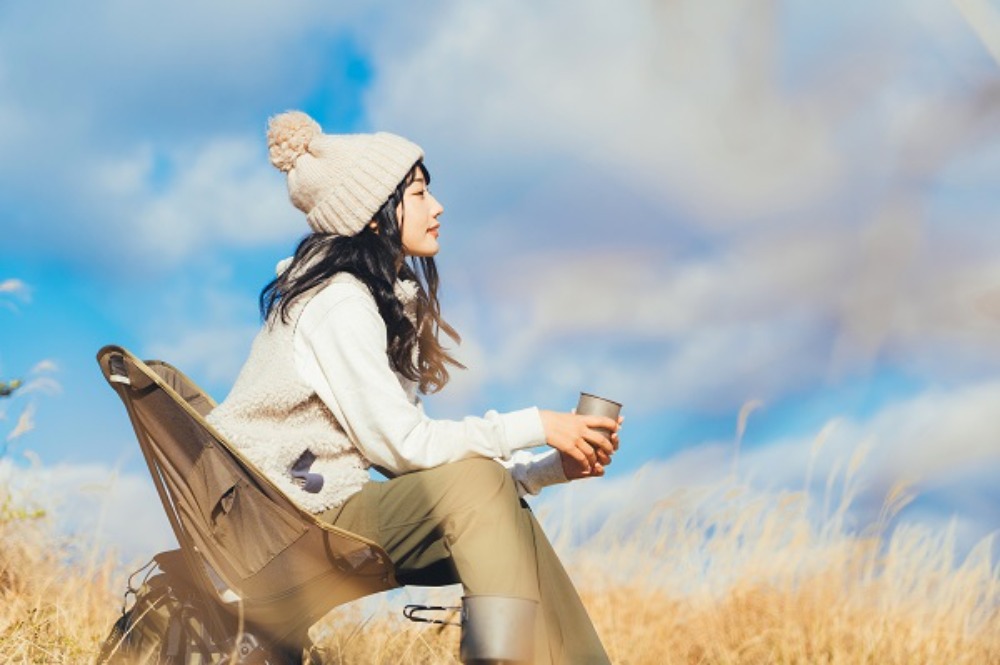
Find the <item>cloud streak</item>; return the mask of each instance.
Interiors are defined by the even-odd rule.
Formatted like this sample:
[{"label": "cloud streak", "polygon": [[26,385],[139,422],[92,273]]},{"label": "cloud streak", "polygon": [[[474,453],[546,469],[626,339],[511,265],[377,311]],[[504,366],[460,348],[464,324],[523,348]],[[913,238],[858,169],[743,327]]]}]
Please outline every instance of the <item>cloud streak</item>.
[{"label": "cloud streak", "polygon": [[31,290],[28,284],[19,279],[13,278],[7,278],[0,282],[0,305],[4,306],[14,311],[17,311],[16,304],[9,299],[12,297],[25,302],[30,302],[31,296]]}]

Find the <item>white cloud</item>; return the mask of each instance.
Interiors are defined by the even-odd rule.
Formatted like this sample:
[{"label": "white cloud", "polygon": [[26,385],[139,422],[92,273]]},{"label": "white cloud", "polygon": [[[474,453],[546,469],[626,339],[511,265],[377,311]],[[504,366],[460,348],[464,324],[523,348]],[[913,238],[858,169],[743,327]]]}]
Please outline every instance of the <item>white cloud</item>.
[{"label": "white cloud", "polygon": [[8,296],[12,296],[22,301],[27,302],[31,300],[31,289],[26,283],[19,279],[13,278],[7,278],[0,282],[0,305],[17,312],[16,304],[10,301]]},{"label": "white cloud", "polygon": [[221,385],[231,385],[239,371],[249,352],[250,342],[257,331],[257,326],[233,324],[222,324],[218,326],[206,326],[180,333],[175,337],[150,343],[148,347],[150,356],[167,361],[188,374],[194,374],[202,381],[215,383]]},{"label": "white cloud", "polygon": [[932,390],[882,411],[867,424],[877,443],[871,456],[869,473],[885,486],[885,479],[897,474],[931,481],[935,477],[961,468],[1000,463],[1000,425],[994,415],[1000,408],[1000,384],[994,381],[950,390]]},{"label": "white cloud", "polygon": [[260,327],[252,295],[234,290],[225,266],[207,267],[191,279],[182,280],[171,289],[171,296],[161,301],[158,316],[149,320],[145,333],[146,342],[141,351],[144,357],[160,359],[174,365],[205,388],[224,386],[231,386],[249,352],[252,341]]},{"label": "white cloud", "polygon": [[879,358],[919,377],[979,377],[1000,366],[1000,319],[989,309],[1000,277],[991,252],[956,249],[955,241],[913,232],[910,222],[887,219],[860,235],[844,230],[805,229],[794,233],[757,234],[700,257],[663,260],[654,249],[527,252],[503,260],[503,277],[478,280],[479,300],[461,311],[479,349],[474,362],[479,385],[516,384],[528,375],[538,397],[595,382],[639,408],[686,405],[732,410],[751,396],[777,400],[804,386],[866,373]]},{"label": "white cloud", "polygon": [[[310,51],[310,39],[328,38],[342,23],[359,12],[354,8],[294,0],[277,5],[260,1],[244,2],[237,8],[225,3],[204,4],[187,0],[168,4],[138,5],[121,0],[100,0],[85,7],[69,7],[46,1],[6,7],[0,29],[0,58],[5,65],[0,72],[0,81],[29,113],[20,114],[35,129],[34,140],[93,125],[103,131],[120,131],[101,136],[106,146],[125,145],[143,126],[198,136],[213,128],[226,127],[228,119],[244,116],[247,106],[266,98],[278,88],[304,92],[317,71],[316,55]],[[0,130],[0,141],[18,136],[16,126]],[[32,145],[23,139],[18,144]]]},{"label": "white cloud", "polygon": [[56,372],[58,371],[58,365],[53,359],[43,359],[35,364],[29,372],[33,375]]},{"label": "white cloud", "polygon": [[[560,3],[504,1],[483,5],[447,1],[431,18],[402,13],[399,20],[409,26],[416,22],[421,40],[386,39],[374,42],[379,77],[367,100],[375,124],[401,128],[430,143],[453,164],[477,163],[494,173],[532,167],[532,161],[559,165],[581,161],[599,166],[638,193],[687,208],[701,224],[729,230],[823,201],[866,178],[881,180],[899,143],[927,137],[923,108],[935,98],[911,94],[905,78],[894,79],[900,55],[896,37],[926,38],[927,27],[908,19],[913,3],[858,14],[855,21],[879,21],[884,40],[866,45],[857,63],[832,53],[840,69],[824,72],[810,84],[791,90],[783,79],[782,47],[798,38],[777,4],[688,1],[665,4],[637,3],[625,7],[598,0],[577,3],[571,13]],[[958,15],[944,3],[926,2],[920,8],[937,32],[953,32]],[[888,131],[863,136],[854,146],[845,146],[844,120],[856,113]],[[970,49],[968,40],[944,51],[945,57],[957,58]],[[946,118],[937,118],[934,141],[946,133]],[[427,100],[434,112],[415,113],[414,105]],[[835,8],[813,9],[811,14],[839,14]],[[879,99],[900,101],[879,108]]]},{"label": "white cloud", "polygon": [[21,280],[14,278],[9,278],[0,282],[0,293],[5,293],[19,295],[26,298],[30,288]]},{"label": "white cloud", "polygon": [[818,495],[834,492],[829,499],[835,505],[844,491],[856,493],[854,510],[867,520],[880,511],[887,496],[899,482],[911,486],[918,494],[934,492],[940,520],[955,515],[979,523],[979,536],[1000,527],[994,506],[969,503],[960,496],[992,489],[992,479],[1000,469],[1000,425],[993,416],[1000,407],[1000,383],[993,381],[971,384],[950,390],[930,389],[913,397],[889,404],[865,420],[841,419],[820,445],[806,439],[779,441],[747,452],[742,456],[741,467],[762,486],[801,487],[808,484]]},{"label": "white cloud", "polygon": [[[477,227],[463,233],[446,211],[444,233],[475,238],[456,261],[475,277],[481,305],[470,326],[486,367],[477,385],[512,384],[528,373],[536,397],[597,380],[633,401],[659,406],[677,398],[731,409],[750,396],[782,397],[798,387],[865,373],[885,361],[920,376],[976,377],[1000,365],[995,257],[1000,241],[993,224],[963,224],[960,206],[930,220],[926,204],[937,174],[966,161],[984,145],[995,145],[996,105],[971,90],[987,91],[994,70],[982,67],[982,49],[946,0],[887,4],[860,12],[800,5],[797,13],[750,3],[689,2],[620,6],[589,0],[568,13],[560,3],[507,1],[481,5],[442,1],[431,11],[403,11],[373,45],[378,75],[366,101],[374,124],[410,134],[428,146],[428,160],[464,186],[452,190],[455,210]],[[833,16],[835,36],[792,85],[788,72],[811,47],[802,17],[824,27]],[[836,37],[862,30],[861,52],[841,53]],[[512,183],[529,192],[525,197],[506,193]],[[420,39],[398,39],[404,28]],[[415,112],[425,100],[434,110]],[[484,201],[500,208],[483,212]]]},{"label": "white cloud", "polygon": [[107,163],[95,173],[95,191],[114,194],[115,204],[105,232],[120,238],[145,263],[173,265],[197,250],[216,247],[246,247],[293,238],[302,231],[301,217],[290,205],[281,179],[266,161],[262,137],[249,138],[213,138],[196,147],[189,146],[168,151],[166,158],[174,168],[174,175],[158,186],[151,173],[152,164],[149,150],[140,151],[138,156],[123,161]]},{"label": "white cloud", "polygon": [[[868,419],[835,421],[814,437],[771,441],[742,451],[734,478],[734,443],[706,443],[681,451],[669,459],[649,462],[636,472],[548,489],[539,500],[539,513],[548,515],[550,526],[565,537],[578,540],[607,529],[626,531],[668,508],[682,522],[696,520],[709,501],[715,510],[728,505],[733,511],[763,500],[777,507],[782,496],[789,502],[795,493],[806,489],[811,507],[808,515],[815,529],[840,518],[845,528],[859,532],[874,525],[892,493],[933,496],[933,503],[911,506],[889,520],[888,527],[903,521],[937,528],[956,523],[958,548],[966,550],[1000,527],[1000,518],[990,492],[996,493],[995,478],[1000,469],[1000,425],[993,416],[1000,407],[1000,382],[971,385],[948,392],[933,390],[887,406]],[[844,500],[842,517],[835,515]],[[734,489],[745,482],[742,494]]]},{"label": "white cloud", "polygon": [[356,9],[297,0],[279,5],[259,1],[233,6],[185,1],[158,6],[101,0],[82,9],[45,2],[8,6],[0,17],[0,149],[12,157],[0,165],[15,246],[45,250],[58,256],[87,254],[106,267],[166,268],[205,248],[245,247],[296,236],[306,229],[283,193],[282,177],[267,162],[263,133],[266,116],[307,97],[329,67],[327,47],[359,13]]},{"label": "white cloud", "polygon": [[95,463],[77,465],[59,464],[52,466],[33,465],[26,467],[12,464],[9,460],[0,460],[0,479],[11,488],[14,496],[19,497],[28,505],[43,508],[61,533],[74,534],[90,545],[115,550],[123,562],[131,563],[139,559],[148,558],[159,551],[176,547],[176,542],[151,480],[146,476],[123,473],[106,465]]}]

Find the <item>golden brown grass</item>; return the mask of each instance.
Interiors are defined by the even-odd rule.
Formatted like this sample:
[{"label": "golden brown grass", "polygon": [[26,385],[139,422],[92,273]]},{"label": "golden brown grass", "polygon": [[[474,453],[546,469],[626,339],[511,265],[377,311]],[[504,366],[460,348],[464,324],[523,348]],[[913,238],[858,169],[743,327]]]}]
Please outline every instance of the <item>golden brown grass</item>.
[{"label": "golden brown grass", "polygon": [[[887,539],[880,536],[894,508],[891,504],[865,535],[850,535],[844,527],[842,505],[817,528],[803,494],[760,495],[740,486],[725,485],[698,491],[679,492],[636,525],[607,526],[581,546],[562,549],[613,662],[622,664],[859,665],[986,665],[1000,662],[1000,571],[992,563],[989,539],[981,543],[961,562],[954,561],[955,535],[952,529],[937,534],[920,525],[901,525]],[[396,617],[400,604],[336,610],[315,629],[314,636],[336,663],[454,663],[459,631],[409,624]],[[455,604],[458,591],[451,598],[431,597],[433,604]],[[902,490],[895,487],[887,503],[899,500]]]},{"label": "golden brown grass", "polygon": [[102,635],[109,629],[115,606],[121,603],[111,591],[113,584],[120,585],[120,576],[110,557],[100,554],[94,549],[84,551],[72,542],[54,536],[40,511],[25,508],[25,501],[13,499],[0,487],[0,663],[89,663],[93,661]]},{"label": "golden brown grass", "polygon": [[[902,664],[985,665],[1000,662],[1000,572],[993,564],[989,541],[984,541],[961,561],[954,560],[954,532],[903,524],[884,536],[891,513],[904,502],[905,487],[894,488],[880,521],[858,535],[845,527],[843,501],[818,519],[804,494],[762,494],[734,484],[680,491],[637,520],[619,520],[573,546],[566,527],[549,529],[562,551],[615,664]],[[55,539],[42,520],[11,509],[9,500],[0,524],[0,663],[90,663],[117,613],[125,575],[104,558]],[[457,663],[458,629],[412,624],[399,617],[404,599],[386,596],[337,609],[315,627],[312,635],[329,663]],[[449,605],[460,595],[456,589],[444,589],[427,598]]]}]

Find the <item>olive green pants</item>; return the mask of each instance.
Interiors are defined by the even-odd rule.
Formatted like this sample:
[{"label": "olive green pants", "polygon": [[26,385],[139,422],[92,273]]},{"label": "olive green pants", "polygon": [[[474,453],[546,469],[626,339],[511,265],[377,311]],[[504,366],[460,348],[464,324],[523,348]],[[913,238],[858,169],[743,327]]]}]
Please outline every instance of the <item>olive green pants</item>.
[{"label": "olive green pants", "polygon": [[610,663],[576,590],[528,505],[519,498],[509,472],[495,461],[479,457],[401,476],[385,482],[369,482],[343,505],[320,516],[327,522],[375,541],[386,550],[395,565],[400,584],[436,586],[461,582],[467,595],[502,595],[536,600],[540,602],[536,632],[536,665]]}]

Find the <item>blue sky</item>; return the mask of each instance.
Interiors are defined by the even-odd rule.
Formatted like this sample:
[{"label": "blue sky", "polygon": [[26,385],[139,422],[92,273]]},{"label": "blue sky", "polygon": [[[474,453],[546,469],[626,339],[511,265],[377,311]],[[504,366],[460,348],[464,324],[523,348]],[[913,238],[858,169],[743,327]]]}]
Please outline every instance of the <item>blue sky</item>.
[{"label": "blue sky", "polygon": [[840,423],[815,464],[817,481],[862,445],[869,447],[857,520],[876,511],[894,481],[911,477],[922,497],[903,516],[936,524],[955,518],[967,544],[1000,527],[994,480],[1000,470],[1000,229],[998,64],[958,7],[991,6],[989,1],[786,2],[564,3],[549,1],[374,3],[346,10],[318,2],[146,3],[102,0],[77,7],[54,2],[6,3],[0,12],[0,285],[0,379],[25,377],[33,388],[3,403],[7,431],[31,408],[35,429],[9,442],[6,474],[45,479],[33,496],[62,502],[63,523],[126,550],[158,539],[164,527],[124,413],[92,361],[99,346],[112,342],[175,363],[221,399],[234,378],[258,324],[256,294],[307,228],[267,159],[263,133],[268,116],[290,108],[306,109],[330,132],[389,130],[422,144],[442,203],[444,313],[465,336],[459,354],[471,368],[427,405],[440,418],[522,407],[571,408],[580,389],[624,401],[628,422],[622,450],[601,489],[615,491],[635,476],[707,482],[727,474],[740,407],[757,400],[742,443],[740,467],[761,486],[801,486],[813,440],[830,421]]}]

